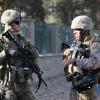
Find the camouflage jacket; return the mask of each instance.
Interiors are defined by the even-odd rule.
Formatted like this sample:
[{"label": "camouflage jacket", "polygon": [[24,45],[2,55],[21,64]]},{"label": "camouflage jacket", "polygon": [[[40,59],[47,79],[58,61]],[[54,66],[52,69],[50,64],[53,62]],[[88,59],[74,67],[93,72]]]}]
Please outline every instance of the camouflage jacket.
[{"label": "camouflage jacket", "polygon": [[89,69],[93,68],[98,64],[100,63],[100,39],[99,39],[95,37],[93,37],[89,38],[86,42],[85,40],[84,44],[88,45],[88,46],[90,50],[90,54],[89,58],[80,59],[76,59],[76,66],[79,68]]},{"label": "camouflage jacket", "polygon": [[86,47],[80,47],[85,49],[83,50],[88,50],[89,52],[89,56],[87,57],[83,56],[85,55],[81,56],[80,57],[80,52],[78,57],[75,56],[79,54],[77,53],[76,53],[75,49],[72,54],[71,52],[71,56],[70,54],[68,58],[73,59],[75,59],[75,64],[71,64],[67,67],[66,68],[65,70],[70,73],[78,72],[82,73],[83,72],[82,69],[90,70],[96,66],[98,63],[100,66],[99,61],[100,63],[100,39],[96,38],[98,37],[92,37],[91,36],[87,37],[87,39],[83,42],[81,43]]},{"label": "camouflage jacket", "polygon": [[[4,64],[6,56],[5,51],[6,47],[7,49],[11,48],[18,49],[18,48],[14,42],[9,40],[9,39],[1,34],[0,37],[0,65],[4,68],[7,66]],[[16,34],[14,38],[15,38],[20,47],[23,47],[24,49],[24,47],[28,49],[32,52],[34,59],[35,59],[39,56],[38,52],[31,43],[26,40],[25,38],[18,34]],[[15,83],[14,82],[15,77],[16,79],[15,75],[11,74],[10,80],[8,81],[13,81],[14,84],[13,85],[16,91],[19,90],[17,91],[21,91],[28,90],[28,86],[26,85],[28,85],[27,80],[24,81],[17,84]],[[11,60],[11,64],[9,65],[13,66],[13,65],[15,61],[15,60],[12,56]],[[12,72],[14,72],[15,69],[12,68]],[[10,88],[9,82],[8,84],[8,88]],[[5,72],[3,71],[5,70],[0,70],[1,73],[0,74],[2,73],[1,71]],[[19,57],[17,60],[20,59]],[[5,75],[3,72],[4,76],[5,76],[6,72]],[[0,76],[0,77],[5,78],[1,76]],[[16,55],[15,58],[17,57]]]},{"label": "camouflage jacket", "polygon": [[[5,55],[4,50],[4,49],[9,48],[13,48],[17,49],[18,48],[15,43],[11,41],[6,37],[1,34],[0,37],[0,53],[1,51],[0,56],[0,64],[3,59]],[[30,50],[32,53],[35,59],[36,58],[39,56],[38,52],[33,45],[29,42],[23,37],[19,34],[16,34],[15,38],[20,47],[22,47]]]}]

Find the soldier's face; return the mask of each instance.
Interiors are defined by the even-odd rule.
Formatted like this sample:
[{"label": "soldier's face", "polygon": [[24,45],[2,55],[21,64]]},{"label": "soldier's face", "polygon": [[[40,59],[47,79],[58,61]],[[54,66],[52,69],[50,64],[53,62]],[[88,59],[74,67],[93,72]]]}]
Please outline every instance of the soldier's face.
[{"label": "soldier's face", "polygon": [[81,34],[80,36],[81,31],[78,29],[74,29],[73,32],[75,39],[79,41],[81,38]]},{"label": "soldier's face", "polygon": [[16,32],[16,33],[20,31],[20,22],[19,21],[15,21],[11,23],[13,24],[11,25],[14,32]]}]

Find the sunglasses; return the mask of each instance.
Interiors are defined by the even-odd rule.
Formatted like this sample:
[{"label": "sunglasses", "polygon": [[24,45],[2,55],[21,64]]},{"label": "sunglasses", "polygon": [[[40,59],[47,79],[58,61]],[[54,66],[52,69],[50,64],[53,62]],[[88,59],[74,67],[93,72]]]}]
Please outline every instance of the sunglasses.
[{"label": "sunglasses", "polygon": [[19,25],[21,23],[18,21],[12,21],[16,24]]}]

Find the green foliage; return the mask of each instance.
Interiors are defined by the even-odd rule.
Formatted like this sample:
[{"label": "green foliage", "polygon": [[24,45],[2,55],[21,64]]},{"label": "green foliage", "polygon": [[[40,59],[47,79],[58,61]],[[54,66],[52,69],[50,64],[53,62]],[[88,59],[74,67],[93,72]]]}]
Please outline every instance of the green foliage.
[{"label": "green foliage", "polygon": [[38,19],[43,21],[44,19],[44,14],[45,16],[44,12],[44,8],[42,6],[42,0],[2,0],[0,3],[0,5],[3,10],[8,9],[15,8],[13,9],[18,9],[20,11],[25,11],[29,17]]},{"label": "green foliage", "polygon": [[[57,3],[56,6],[56,14],[58,14],[58,16],[62,21],[65,25],[70,25],[71,22],[74,17],[79,15],[84,14],[90,16],[93,20],[95,24],[95,28],[98,29],[99,29],[100,17],[100,0],[82,0],[82,3],[81,0],[62,0],[62,1]],[[0,0],[0,5],[3,10],[11,8],[18,9],[21,11],[25,11],[29,17],[44,21],[45,12],[43,6],[42,7],[43,3],[42,1],[44,0]],[[50,2],[49,0],[47,1]],[[58,0],[54,0],[56,1]]]},{"label": "green foliage", "polygon": [[[85,8],[90,9],[91,13],[90,15],[93,20],[95,23],[95,27],[96,29],[100,29],[99,24],[100,24],[100,20],[99,21],[97,17],[98,11],[100,13],[100,0],[85,0],[83,4]],[[98,16],[99,18],[100,19],[100,16]],[[100,15],[100,14],[99,14],[99,15]]]},{"label": "green foliage", "polygon": [[[60,13],[59,16],[62,20],[62,22],[66,25],[70,25],[71,22],[73,18],[79,15],[84,15],[82,14],[90,16],[93,20],[95,24],[95,28],[97,28],[98,30],[99,26],[100,20],[97,20],[97,15],[98,11],[100,13],[100,0],[86,0],[82,1],[84,0],[80,1],[82,0],[77,1],[71,0],[66,0],[58,3],[56,9],[58,10],[56,11]],[[98,18],[99,17],[98,19],[100,19],[100,14],[99,14]]]}]

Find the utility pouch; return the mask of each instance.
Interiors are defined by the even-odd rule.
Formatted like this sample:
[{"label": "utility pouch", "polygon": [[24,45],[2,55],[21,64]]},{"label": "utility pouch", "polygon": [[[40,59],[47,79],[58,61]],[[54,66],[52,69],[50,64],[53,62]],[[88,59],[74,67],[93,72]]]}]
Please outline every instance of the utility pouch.
[{"label": "utility pouch", "polygon": [[23,82],[27,80],[28,80],[28,79],[32,74],[32,70],[30,68],[26,67],[25,68],[21,67],[22,68],[18,68],[16,72],[16,80],[17,78],[16,82]]},{"label": "utility pouch", "polygon": [[92,74],[87,74],[87,75],[83,77],[84,78],[78,81],[77,80],[72,82],[73,86],[72,84],[72,89],[73,89],[79,92],[85,91],[91,89],[93,86],[94,88],[94,86],[97,82],[96,76]]},{"label": "utility pouch", "polygon": [[71,73],[65,72],[65,75],[67,82],[71,82],[77,79],[78,80],[82,79],[81,78],[81,73],[77,72]]}]

